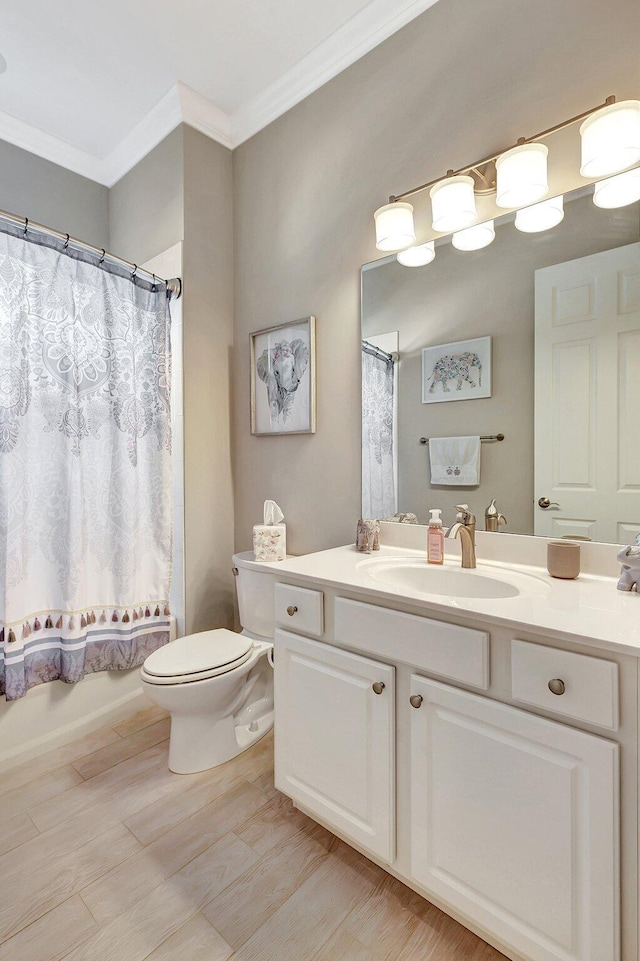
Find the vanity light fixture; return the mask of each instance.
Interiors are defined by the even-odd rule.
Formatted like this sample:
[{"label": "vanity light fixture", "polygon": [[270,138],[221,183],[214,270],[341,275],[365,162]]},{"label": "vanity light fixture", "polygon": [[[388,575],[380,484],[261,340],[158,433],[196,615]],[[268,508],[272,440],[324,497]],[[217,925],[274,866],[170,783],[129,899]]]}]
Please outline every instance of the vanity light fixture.
[{"label": "vanity light fixture", "polygon": [[467,175],[454,175],[451,170],[445,179],[438,182],[430,189],[430,196],[432,205],[433,229],[445,233],[463,228],[473,223],[477,216],[474,192],[474,181],[472,177]]},{"label": "vanity light fixture", "polygon": [[515,216],[515,227],[522,232],[533,233],[548,230],[560,223],[564,217],[563,196],[561,195],[518,210]]},{"label": "vanity light fixture", "polygon": [[497,182],[496,205],[503,208],[517,208],[532,204],[542,199],[548,192],[547,162],[548,148],[543,143],[528,143],[522,138],[517,145],[496,158]]},{"label": "vanity light fixture", "polygon": [[597,182],[594,187],[593,203],[598,207],[609,209],[626,206],[640,199],[640,166],[613,177]]},{"label": "vanity light fixture", "polygon": [[495,238],[494,220],[491,220],[486,222],[472,226],[457,232],[453,233],[451,240],[453,246],[457,249],[463,251],[472,251],[481,249],[488,246]]},{"label": "vanity light fixture", "polygon": [[581,174],[588,178],[605,176],[625,170],[640,160],[640,100],[628,100],[620,102],[613,102],[589,116],[580,126],[581,144]]},{"label": "vanity light fixture", "polygon": [[402,265],[408,267],[417,267],[427,265],[433,261],[435,257],[435,245],[433,241],[432,241],[405,249],[397,254],[397,261]]},{"label": "vanity light fixture", "polygon": [[392,202],[377,209],[374,214],[376,229],[376,246],[378,250],[391,252],[404,249],[414,244],[416,239],[413,217],[413,207],[410,203],[398,202]]},{"label": "vanity light fixture", "polygon": [[[413,207],[405,201],[419,193],[429,190],[432,204],[432,227],[440,233],[461,232],[472,225],[477,216],[475,202],[475,196],[496,192],[496,206],[514,209],[527,207],[530,212],[534,203],[541,210],[518,217],[518,229],[535,233],[533,227],[522,224],[542,223],[542,215],[551,218],[552,204],[547,209],[536,203],[548,193],[547,164],[548,147],[540,141],[557,132],[581,121],[582,153],[581,173],[588,178],[602,177],[627,169],[640,160],[640,100],[629,100],[618,103],[613,95],[604,102],[530,137],[520,138],[514,146],[455,170],[449,170],[444,178],[440,177],[389,198],[389,203],[375,211],[376,231],[376,246],[382,251],[398,251],[414,245]],[[496,170],[495,183],[491,172],[495,161]],[[554,225],[548,222],[545,227],[537,226],[538,231]]]}]

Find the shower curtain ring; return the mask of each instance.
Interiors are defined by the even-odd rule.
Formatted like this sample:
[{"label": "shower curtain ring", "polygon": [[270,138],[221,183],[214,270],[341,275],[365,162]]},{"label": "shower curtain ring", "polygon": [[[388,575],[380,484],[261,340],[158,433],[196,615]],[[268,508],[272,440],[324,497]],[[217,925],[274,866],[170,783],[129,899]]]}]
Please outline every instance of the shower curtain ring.
[{"label": "shower curtain ring", "polygon": [[27,234],[28,224],[29,222],[27,217],[25,217],[25,221],[23,233],[23,235],[25,238]]},{"label": "shower curtain ring", "polygon": [[136,278],[137,270],[138,268],[136,264],[134,264],[133,269],[131,276],[131,280],[133,280]]},{"label": "shower curtain ring", "polygon": [[70,240],[70,236],[68,232],[66,235],[66,239],[64,245],[64,250],[67,250]]},{"label": "shower curtain ring", "polygon": [[155,274],[152,274],[153,282],[152,292],[157,292],[156,279],[156,278]]},{"label": "shower curtain ring", "polygon": [[99,265],[102,265],[105,259],[106,251],[103,247],[101,257],[99,261]]}]

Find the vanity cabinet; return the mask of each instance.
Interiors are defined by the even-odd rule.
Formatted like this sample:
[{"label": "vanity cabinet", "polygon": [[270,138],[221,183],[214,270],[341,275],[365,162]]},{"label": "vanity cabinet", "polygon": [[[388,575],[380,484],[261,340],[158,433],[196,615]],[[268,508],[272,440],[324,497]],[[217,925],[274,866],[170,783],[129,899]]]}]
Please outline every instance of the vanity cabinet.
[{"label": "vanity cabinet", "polygon": [[276,657],[275,684],[275,785],[305,809],[386,863],[392,862],[395,854],[395,672],[392,666],[278,630],[275,637]]},{"label": "vanity cabinet", "polygon": [[[624,721],[618,692],[622,690],[617,661],[514,636],[507,627],[493,626],[491,635],[477,622],[456,623],[324,592],[323,641],[303,636],[300,622],[286,612],[295,600],[295,585],[279,585],[278,602],[280,627],[275,632],[275,784],[301,808],[517,961],[637,961],[637,941],[631,929],[636,912],[626,904],[621,948],[620,876],[633,891],[635,856],[620,849],[620,831],[636,839],[632,822],[621,823],[621,806],[637,818],[627,788],[621,803],[620,750],[631,717]],[[563,678],[561,697],[548,683]],[[636,761],[626,753],[627,778]]]},{"label": "vanity cabinet", "polygon": [[411,875],[423,888],[500,937],[526,957],[542,961],[570,959],[612,961],[618,956],[618,745],[607,740],[414,674],[411,678],[411,781]]}]

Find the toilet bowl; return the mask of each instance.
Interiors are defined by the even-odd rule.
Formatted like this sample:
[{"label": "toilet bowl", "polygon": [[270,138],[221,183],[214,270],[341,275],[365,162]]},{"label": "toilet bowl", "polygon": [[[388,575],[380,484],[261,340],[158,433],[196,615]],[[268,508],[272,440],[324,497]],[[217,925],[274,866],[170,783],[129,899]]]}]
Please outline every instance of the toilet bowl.
[{"label": "toilet bowl", "polygon": [[240,616],[244,629],[242,633],[221,629],[202,632],[177,639],[152,653],[144,662],[140,674],[143,687],[148,697],[171,714],[171,729],[169,751],[169,769],[178,774],[196,773],[222,764],[241,753],[266,734],[273,727],[273,675],[271,655],[274,624],[273,613],[273,575],[254,570],[253,552],[246,552],[233,557]]}]

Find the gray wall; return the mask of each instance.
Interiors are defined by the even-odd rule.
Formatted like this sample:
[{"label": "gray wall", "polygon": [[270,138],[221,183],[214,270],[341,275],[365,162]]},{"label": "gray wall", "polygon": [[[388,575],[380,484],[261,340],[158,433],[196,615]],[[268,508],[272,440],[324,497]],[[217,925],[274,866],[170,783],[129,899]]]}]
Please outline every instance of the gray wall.
[{"label": "gray wall", "polygon": [[[472,253],[458,251],[449,243],[437,247],[436,261],[421,269],[406,269],[394,261],[363,271],[362,330],[364,339],[398,328],[400,356],[398,402],[399,510],[417,512],[420,523],[428,523],[428,508],[444,508],[443,521],[447,526],[455,520],[454,504],[468,502],[482,528],[484,511],[493,496],[509,522],[505,530],[512,533],[533,533],[534,355],[534,270],[635,242],[640,239],[639,204],[608,212],[595,207],[589,195],[565,204],[565,219],[556,229],[536,235],[521,234],[509,223],[496,227],[496,239],[489,247]],[[422,405],[422,347],[489,335],[492,339],[492,398]],[[419,437],[486,434],[504,432],[504,442],[481,445],[481,484],[473,488],[431,487],[427,448],[419,444]]]},{"label": "gray wall", "polygon": [[234,590],[231,559],[234,545],[230,423],[230,360],[233,338],[233,272],[232,163],[230,151],[191,128],[184,127],[184,314],[185,537],[186,625],[188,632],[233,625]]},{"label": "gray wall", "polygon": [[[359,267],[376,257],[372,213],[388,196],[497,149],[604,100],[610,92],[622,99],[637,96],[640,74],[637,52],[637,0],[562,0],[488,0],[484,4],[447,0],[436,5],[234,152],[235,235],[234,466],[237,548],[250,547],[252,523],[260,519],[263,499],[273,497],[281,504],[288,522],[288,549],[297,554],[351,541],[360,507]],[[249,429],[249,332],[313,313],[317,316],[318,426],[317,436],[251,437]],[[418,226],[424,228],[426,207],[417,205]]]},{"label": "gray wall", "polygon": [[0,140],[0,209],[56,229],[101,248],[109,248],[109,189],[6,142]]},{"label": "gray wall", "polygon": [[124,259],[137,263],[144,263],[183,239],[184,225],[183,186],[184,178],[183,129],[181,125],[172,132],[119,181],[109,190],[110,230],[111,251]]}]

